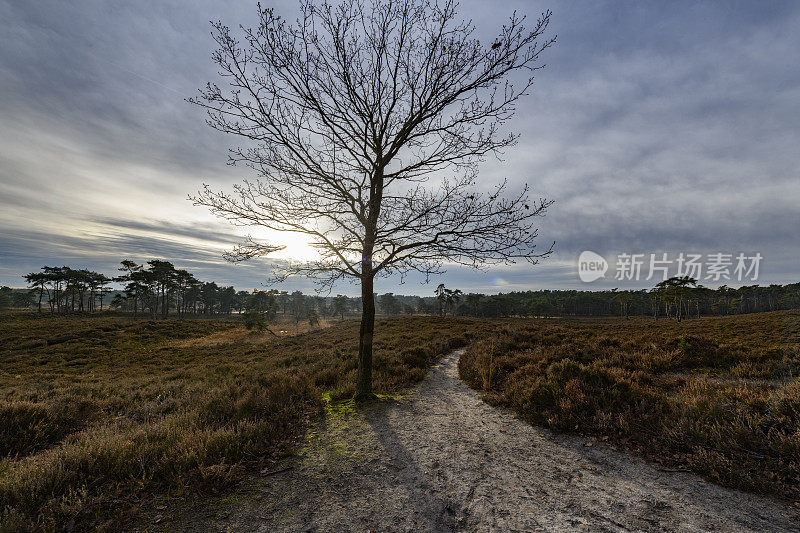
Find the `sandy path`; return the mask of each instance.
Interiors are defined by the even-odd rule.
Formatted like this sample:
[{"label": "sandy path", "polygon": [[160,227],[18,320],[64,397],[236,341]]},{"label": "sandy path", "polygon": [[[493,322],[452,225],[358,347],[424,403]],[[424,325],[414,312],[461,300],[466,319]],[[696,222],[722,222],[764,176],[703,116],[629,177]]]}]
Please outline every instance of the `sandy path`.
[{"label": "sandy path", "polygon": [[458,352],[446,356],[412,394],[399,403],[330,415],[311,434],[299,456],[276,468],[281,471],[250,481],[232,495],[185,509],[165,510],[155,529],[242,531],[524,531],[798,531],[798,523],[790,518],[788,508],[779,502],[718,487],[687,473],[662,472],[655,466],[625,454],[578,437],[557,436],[524,423],[505,410],[489,406],[457,378]]}]

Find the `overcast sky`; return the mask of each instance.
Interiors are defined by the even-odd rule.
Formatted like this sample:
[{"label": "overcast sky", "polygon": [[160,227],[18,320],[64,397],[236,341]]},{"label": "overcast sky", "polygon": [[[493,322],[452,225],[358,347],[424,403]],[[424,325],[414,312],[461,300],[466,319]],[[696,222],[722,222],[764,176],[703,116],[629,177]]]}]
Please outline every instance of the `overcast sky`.
[{"label": "overcast sky", "polygon": [[[540,226],[541,247],[556,241],[555,253],[537,266],[522,264],[480,272],[454,268],[431,281],[471,291],[493,292],[542,288],[648,287],[649,281],[620,282],[609,275],[591,284],[580,282],[577,271],[577,254],[588,249],[607,257],[612,272],[618,254],[684,253],[762,254],[758,283],[800,282],[800,2],[505,2],[463,1],[462,13],[474,20],[481,35],[491,36],[514,9],[535,18],[546,7],[554,12],[551,29],[559,41],[544,57],[547,67],[538,73],[534,92],[521,103],[511,128],[521,136],[519,144],[506,152],[504,161],[487,161],[481,168],[482,183],[508,178],[515,185],[530,183],[536,195],[556,200]],[[184,1],[0,1],[0,213],[0,285],[23,286],[21,275],[45,265],[67,265],[113,273],[119,260],[165,258],[205,279],[246,289],[261,286],[267,270],[263,261],[231,266],[220,255],[245,233],[218,220],[185,198],[205,183],[225,188],[248,175],[245,169],[226,167],[227,148],[237,142],[205,126],[202,111],[183,101],[207,81],[215,79],[209,21],[218,19],[232,26],[255,24],[255,2]],[[414,279],[380,281],[375,290],[427,295],[434,289]],[[297,2],[264,3],[293,19]],[[289,241],[286,258],[306,253],[301,243]],[[287,289],[311,287],[304,279],[285,283]],[[344,284],[336,292],[357,293],[356,287]]]}]

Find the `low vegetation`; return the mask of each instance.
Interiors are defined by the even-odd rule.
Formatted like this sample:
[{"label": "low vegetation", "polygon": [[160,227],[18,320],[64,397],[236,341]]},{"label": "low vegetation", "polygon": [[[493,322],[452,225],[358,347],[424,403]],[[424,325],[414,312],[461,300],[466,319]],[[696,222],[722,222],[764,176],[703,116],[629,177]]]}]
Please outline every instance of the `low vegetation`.
[{"label": "low vegetation", "polygon": [[672,468],[693,470],[722,485],[797,499],[800,489],[800,312],[792,311],[730,317],[694,319],[679,323],[668,320],[545,320],[508,323],[496,335],[473,343],[460,360],[460,376],[475,389],[483,390],[488,400],[511,408],[529,422],[563,432],[577,432],[628,445]]},{"label": "low vegetation", "polygon": [[[295,336],[275,337],[245,330],[243,322],[228,320],[182,320],[136,321],[123,317],[79,316],[39,316],[34,313],[0,315],[0,526],[0,530],[53,530],[59,528],[118,528],[138,505],[146,505],[155,495],[218,488],[236,479],[247,467],[260,467],[289,450],[308,417],[320,412],[324,398],[336,399],[353,396],[359,326],[353,321]],[[466,344],[469,336],[486,330],[487,325],[468,320],[411,317],[379,322],[375,342],[375,392],[395,393],[421,379],[430,365],[444,352]],[[243,342],[251,335],[258,341]]]},{"label": "low vegetation", "polygon": [[[249,469],[263,468],[291,449],[310,417],[320,415],[325,402],[353,397],[359,324],[349,320],[323,328],[274,327],[274,333],[246,329],[243,319],[137,321],[121,316],[11,314],[0,316],[0,530],[120,528],[136,509],[158,496],[220,490]],[[530,422],[560,431],[577,432],[636,448],[670,468],[690,469],[724,485],[793,498],[800,496],[800,313],[791,311],[684,321],[643,319],[571,320],[545,319],[495,322],[433,317],[405,317],[377,322],[375,391],[393,395],[420,380],[441,354],[474,340],[460,361],[461,377],[492,401],[512,408]]]}]

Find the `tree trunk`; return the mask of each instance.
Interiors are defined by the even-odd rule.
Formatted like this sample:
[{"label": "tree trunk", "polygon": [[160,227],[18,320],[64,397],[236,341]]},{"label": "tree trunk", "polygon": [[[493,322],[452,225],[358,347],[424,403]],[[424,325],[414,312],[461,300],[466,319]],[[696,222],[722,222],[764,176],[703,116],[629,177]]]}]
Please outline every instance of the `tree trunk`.
[{"label": "tree trunk", "polygon": [[362,285],[362,316],[360,330],[359,348],[358,371],[355,399],[360,400],[370,399],[374,396],[372,392],[372,349],[375,314],[375,307],[373,295],[373,278],[371,274],[365,274],[361,281]]}]

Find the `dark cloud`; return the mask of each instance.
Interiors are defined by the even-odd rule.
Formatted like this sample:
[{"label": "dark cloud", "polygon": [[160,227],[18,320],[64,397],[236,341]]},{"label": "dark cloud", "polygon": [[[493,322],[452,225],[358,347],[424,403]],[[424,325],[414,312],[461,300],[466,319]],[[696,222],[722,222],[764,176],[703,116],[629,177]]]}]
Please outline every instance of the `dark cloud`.
[{"label": "dark cloud", "polygon": [[242,238],[240,233],[222,231],[218,225],[182,224],[167,220],[152,221],[123,219],[107,216],[97,216],[90,219],[119,233],[134,231],[140,231],[153,234],[168,235],[174,237],[187,237],[204,242],[221,244],[228,247]]},{"label": "dark cloud", "polygon": [[[574,260],[584,248],[604,254],[695,251],[762,252],[765,281],[790,282],[800,278],[800,241],[795,234],[800,222],[800,129],[800,33],[800,6],[793,2],[746,2],[700,3],[687,0],[667,3],[569,2],[507,2],[502,9],[477,0],[462,3],[462,11],[475,20],[482,38],[490,39],[492,32],[514,8],[533,17],[546,8],[554,10],[553,31],[559,36],[531,96],[522,102],[512,129],[521,134],[520,144],[506,152],[503,161],[486,161],[480,177],[485,186],[507,177],[515,187],[529,181],[536,194],[557,200],[540,227],[542,248],[556,240],[556,254],[538,266],[497,267],[483,273],[454,268],[444,277],[448,284],[487,291],[550,287],[579,287]],[[210,217],[185,199],[204,182],[225,187],[248,173],[225,165],[227,147],[237,142],[204,127],[202,112],[183,101],[206,81],[215,79],[208,21],[221,19],[233,26],[254,23],[255,2],[104,2],[100,0],[26,2],[0,1],[4,30],[0,35],[0,282],[17,286],[20,274],[47,264],[70,263],[112,270],[121,257],[164,257],[201,272],[204,277],[251,288],[264,279],[268,261],[233,266],[220,259],[222,249],[238,241],[243,232]],[[397,279],[380,281],[378,291],[429,293],[413,276],[399,289]],[[294,0],[270,3],[290,19],[297,12]],[[309,287],[304,280],[288,287]]]}]

